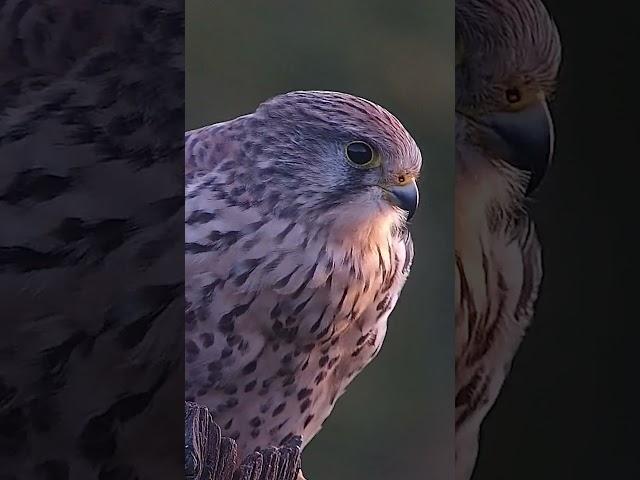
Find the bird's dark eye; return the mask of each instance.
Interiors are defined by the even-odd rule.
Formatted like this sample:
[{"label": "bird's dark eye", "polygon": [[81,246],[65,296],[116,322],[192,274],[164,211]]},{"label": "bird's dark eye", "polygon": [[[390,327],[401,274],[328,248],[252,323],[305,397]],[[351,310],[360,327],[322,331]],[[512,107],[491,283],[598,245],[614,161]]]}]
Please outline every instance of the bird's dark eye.
[{"label": "bird's dark eye", "polygon": [[522,97],[520,90],[517,88],[510,88],[505,91],[507,101],[512,104],[520,102]]},{"label": "bird's dark eye", "polygon": [[351,143],[347,145],[346,150],[346,154],[348,158],[351,162],[357,166],[369,166],[374,161],[375,157],[373,149],[366,143],[360,141],[356,141]]}]

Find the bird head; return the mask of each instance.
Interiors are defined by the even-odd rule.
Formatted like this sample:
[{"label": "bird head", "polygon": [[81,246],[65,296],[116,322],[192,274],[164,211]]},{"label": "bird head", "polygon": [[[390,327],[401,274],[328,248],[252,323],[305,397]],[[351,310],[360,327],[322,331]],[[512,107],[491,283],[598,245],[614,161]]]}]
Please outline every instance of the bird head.
[{"label": "bird head", "polygon": [[552,158],[554,139],[553,126],[547,103],[554,88],[561,57],[560,39],[555,25],[544,6],[539,0],[456,0],[456,142],[466,150],[458,152],[458,167],[463,171],[473,170],[477,167],[471,163],[487,159],[508,174],[513,189],[527,195],[534,191],[544,176]]},{"label": "bird head", "polygon": [[312,221],[330,223],[332,227],[353,230],[378,223],[401,225],[414,214],[418,204],[418,190],[416,182],[421,166],[421,153],[414,140],[396,117],[381,107],[367,100],[344,93],[320,91],[296,91],[275,97],[259,106],[246,122],[253,135],[247,142],[246,148],[255,154],[257,179],[278,192],[273,207],[275,213]]}]

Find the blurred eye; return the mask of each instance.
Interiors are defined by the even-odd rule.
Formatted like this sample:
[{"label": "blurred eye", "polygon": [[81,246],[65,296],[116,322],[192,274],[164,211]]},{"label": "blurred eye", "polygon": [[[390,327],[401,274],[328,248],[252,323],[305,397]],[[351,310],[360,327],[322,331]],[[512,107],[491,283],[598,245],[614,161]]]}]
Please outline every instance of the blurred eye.
[{"label": "blurred eye", "polygon": [[361,167],[366,166],[371,166],[374,164],[375,156],[372,148],[367,143],[358,141],[347,144],[346,151],[347,158],[354,164]]},{"label": "blurred eye", "polygon": [[505,93],[507,101],[512,104],[517,103],[521,101],[522,97],[520,90],[517,88],[508,88]]}]

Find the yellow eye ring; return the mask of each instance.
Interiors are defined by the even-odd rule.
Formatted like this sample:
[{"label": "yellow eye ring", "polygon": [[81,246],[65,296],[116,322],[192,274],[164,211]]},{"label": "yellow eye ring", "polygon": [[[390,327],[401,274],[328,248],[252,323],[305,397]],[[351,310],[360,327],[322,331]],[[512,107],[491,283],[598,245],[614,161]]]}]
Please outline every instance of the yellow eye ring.
[{"label": "yellow eye ring", "polygon": [[409,184],[412,180],[413,182],[413,178],[407,175],[401,174],[397,176],[397,181],[399,186],[403,186]]},{"label": "yellow eye ring", "polygon": [[373,168],[379,165],[379,157],[372,147],[364,141],[355,141],[346,145],[345,150],[345,155],[346,157],[352,165],[358,168]]}]

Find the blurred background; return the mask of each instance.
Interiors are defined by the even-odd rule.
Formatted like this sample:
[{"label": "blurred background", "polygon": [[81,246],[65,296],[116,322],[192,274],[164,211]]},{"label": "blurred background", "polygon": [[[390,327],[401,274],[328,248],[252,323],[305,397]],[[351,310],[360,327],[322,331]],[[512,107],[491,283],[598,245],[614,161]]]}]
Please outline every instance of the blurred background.
[{"label": "blurred background", "polygon": [[253,111],[260,102],[277,94],[300,89],[336,90],[363,96],[387,108],[401,120],[420,145],[424,160],[421,182],[421,206],[411,226],[417,253],[411,276],[390,321],[382,353],[353,382],[318,435],[303,453],[304,474],[311,480],[450,479],[454,460],[453,446],[453,257],[452,246],[454,55],[454,12],[452,0],[390,2],[386,0],[302,2],[290,0],[215,2],[211,0],[186,1],[186,125],[188,129],[222,121]]},{"label": "blurred background", "polygon": [[638,253],[638,177],[636,173],[639,152],[637,79],[628,54],[640,44],[640,20],[621,1],[604,9],[596,3],[572,3],[561,0],[543,0],[559,28],[564,55],[552,112],[556,128],[556,149],[552,165],[531,206],[543,248],[544,278],[533,322],[513,364],[512,372],[484,425],[477,468],[473,480],[578,480],[640,479],[640,456],[638,452],[638,427],[640,423],[637,388],[638,368]]}]

